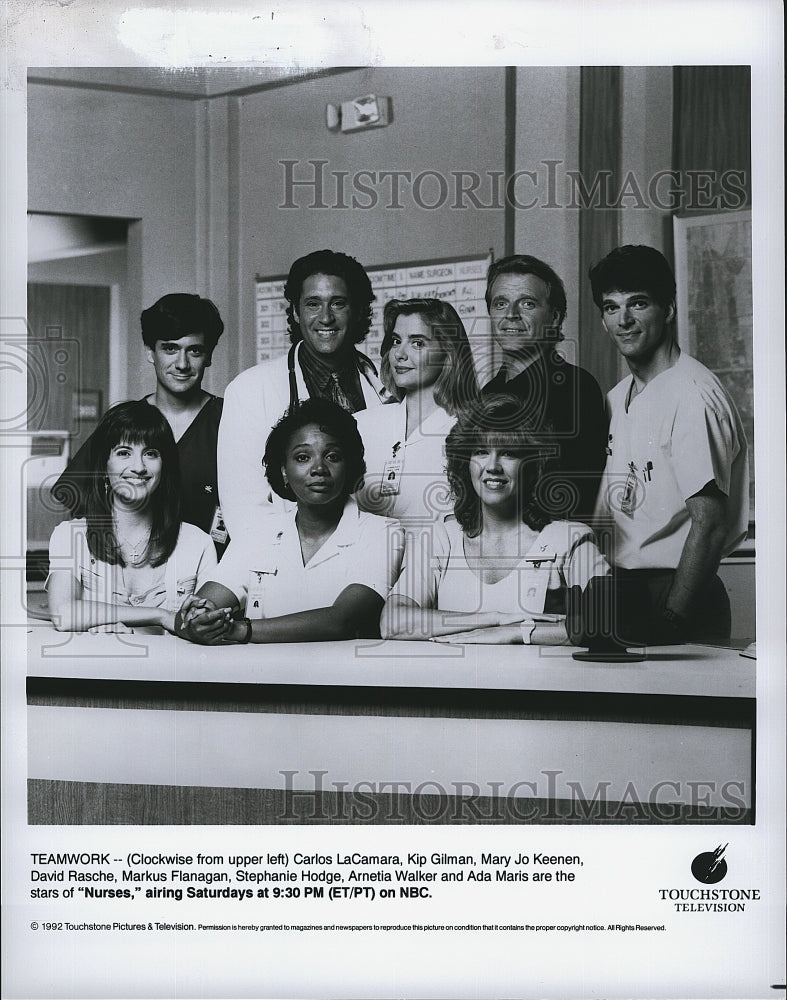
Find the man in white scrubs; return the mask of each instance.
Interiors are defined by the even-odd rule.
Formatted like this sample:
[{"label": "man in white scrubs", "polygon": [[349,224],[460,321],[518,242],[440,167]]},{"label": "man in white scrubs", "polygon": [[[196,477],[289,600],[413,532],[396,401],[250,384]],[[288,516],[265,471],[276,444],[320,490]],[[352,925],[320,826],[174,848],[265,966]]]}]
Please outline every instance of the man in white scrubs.
[{"label": "man in white scrubs", "polygon": [[607,396],[610,420],[607,465],[596,511],[600,526],[612,526],[610,559],[625,582],[629,603],[635,594],[642,638],[651,643],[730,639],[729,597],[717,575],[720,560],[738,546],[747,535],[749,478],[747,444],[737,409],[716,375],[678,347],[675,330],[675,277],[663,254],[648,246],[620,246],[589,270],[594,300],[600,310],[603,326],[631,372]]}]

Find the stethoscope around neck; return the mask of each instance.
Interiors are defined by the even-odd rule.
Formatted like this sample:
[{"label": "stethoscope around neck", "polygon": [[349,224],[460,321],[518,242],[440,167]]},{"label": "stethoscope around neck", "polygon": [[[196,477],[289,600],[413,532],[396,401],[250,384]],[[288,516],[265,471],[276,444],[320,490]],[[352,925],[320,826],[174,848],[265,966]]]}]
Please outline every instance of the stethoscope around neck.
[{"label": "stethoscope around neck", "polygon": [[[292,411],[299,404],[299,396],[295,371],[295,362],[296,352],[301,340],[290,346],[287,357],[289,388],[289,407]],[[360,361],[358,368],[359,372],[374,389],[379,397],[380,394],[369,377],[369,369],[375,377],[379,377],[374,363],[366,355],[354,348],[354,354]]]},{"label": "stethoscope around neck", "polygon": [[297,384],[295,373],[295,355],[297,343],[290,346],[287,358],[288,367],[289,389],[289,409],[291,410],[299,403]]}]

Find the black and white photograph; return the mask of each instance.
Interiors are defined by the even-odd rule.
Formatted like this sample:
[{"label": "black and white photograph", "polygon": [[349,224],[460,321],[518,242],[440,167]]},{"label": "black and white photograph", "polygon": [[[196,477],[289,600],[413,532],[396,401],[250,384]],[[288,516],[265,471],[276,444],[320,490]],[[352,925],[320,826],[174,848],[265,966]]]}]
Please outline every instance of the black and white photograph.
[{"label": "black and white photograph", "polygon": [[[785,988],[778,915],[784,900],[784,394],[782,148],[780,9],[765,0],[749,8],[700,3],[632,5],[492,5],[498,29],[476,8],[465,38],[442,4],[380,9],[121,7],[95,23],[107,40],[88,47],[76,30],[81,2],[4,15],[25,45],[7,66],[2,130],[19,146],[4,172],[2,347],[4,381],[3,653],[6,997],[636,996],[761,997]],[[716,45],[703,27],[710,9],[737,44]]]}]

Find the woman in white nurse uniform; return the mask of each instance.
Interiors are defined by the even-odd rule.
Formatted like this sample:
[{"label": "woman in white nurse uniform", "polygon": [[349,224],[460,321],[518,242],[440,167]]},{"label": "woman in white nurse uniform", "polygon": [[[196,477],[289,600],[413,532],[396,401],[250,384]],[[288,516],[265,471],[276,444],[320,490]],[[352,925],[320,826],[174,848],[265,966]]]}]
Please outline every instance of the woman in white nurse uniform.
[{"label": "woman in white nurse uniform", "polygon": [[168,421],[158,409],[142,400],[118,404],[105,413],[91,438],[82,490],[87,516],[56,525],[50,540],[50,571],[47,583],[49,607],[54,627],[62,631],[120,631],[143,627],[174,629],[175,614],[185,597],[191,593],[216,565],[216,552],[210,536],[193,524],[181,521],[181,487],[177,447]]},{"label": "woman in white nurse uniform", "polygon": [[432,298],[392,299],[384,307],[384,337],[381,349],[381,379],[395,401],[356,414],[365,449],[367,472],[356,498],[361,509],[398,518],[404,525],[430,523],[452,509],[445,471],[445,439],[462,407],[479,396],[471,349],[460,317],[449,303]]},{"label": "woman in white nurse uniform", "polygon": [[521,402],[512,396],[487,396],[459,420],[446,441],[448,475],[455,503],[453,513],[434,526],[427,542],[409,537],[401,575],[386,604],[380,625],[384,638],[426,638],[452,642],[549,644],[582,643],[587,628],[583,617],[593,612],[593,603],[582,598],[593,578],[607,578],[610,569],[597,547],[592,530],[583,523],[550,518],[550,483],[545,450],[538,438],[523,425]]},{"label": "woman in white nurse uniform", "polygon": [[379,611],[399,571],[401,555],[400,534],[396,522],[360,510],[350,495],[364,472],[363,446],[353,416],[328,399],[312,398],[289,410],[269,434],[263,460],[270,485],[279,496],[296,502],[296,511],[261,515],[255,531],[234,536],[224,557],[197,594],[184,604],[176,622],[176,634],[199,643],[317,641],[379,636]]}]

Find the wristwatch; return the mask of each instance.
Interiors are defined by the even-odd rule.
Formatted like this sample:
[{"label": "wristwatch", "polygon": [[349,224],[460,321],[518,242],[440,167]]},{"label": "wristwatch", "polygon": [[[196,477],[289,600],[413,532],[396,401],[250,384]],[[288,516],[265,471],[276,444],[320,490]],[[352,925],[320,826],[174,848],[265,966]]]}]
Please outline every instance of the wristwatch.
[{"label": "wristwatch", "polygon": [[245,626],[245,633],[243,638],[236,641],[240,644],[247,644],[251,641],[252,633],[252,625],[251,621],[247,616],[242,618],[236,619],[236,623]]},{"label": "wristwatch", "polygon": [[531,644],[533,634],[535,631],[536,626],[535,622],[526,620],[520,623],[520,631],[523,644],[527,645]]}]

